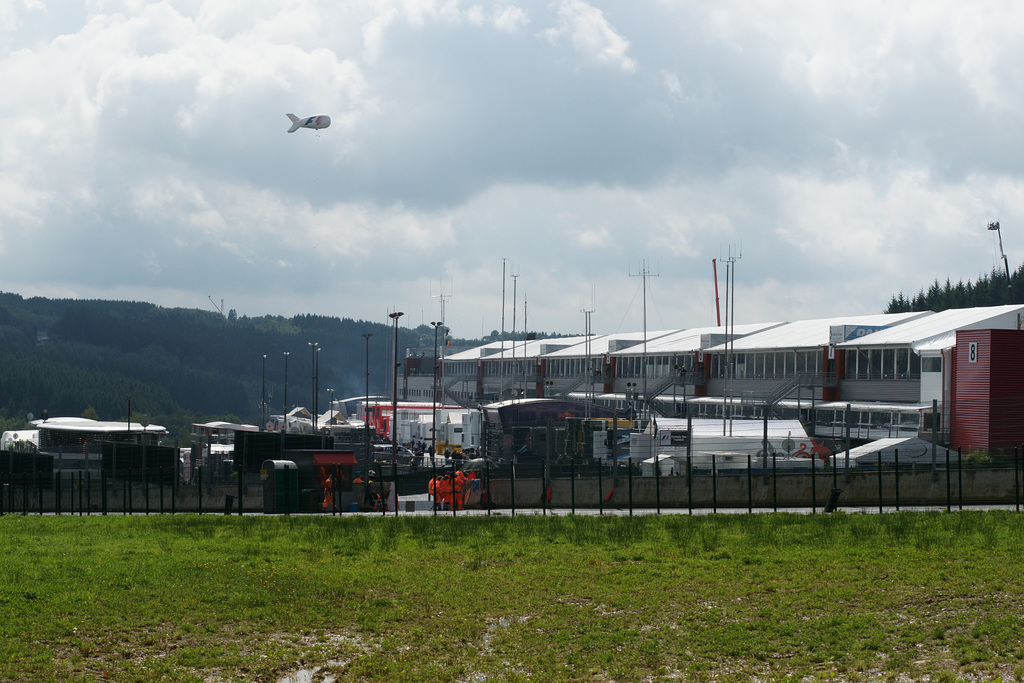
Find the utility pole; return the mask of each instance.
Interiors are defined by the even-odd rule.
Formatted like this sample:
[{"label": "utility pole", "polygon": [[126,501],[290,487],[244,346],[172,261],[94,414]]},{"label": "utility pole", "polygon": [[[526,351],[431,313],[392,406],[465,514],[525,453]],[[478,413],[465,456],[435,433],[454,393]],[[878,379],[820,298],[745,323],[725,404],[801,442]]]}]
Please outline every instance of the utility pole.
[{"label": "utility pole", "polygon": [[650,415],[650,404],[648,395],[647,380],[647,312],[646,301],[647,281],[649,277],[658,277],[657,273],[651,273],[648,260],[646,258],[641,260],[640,265],[639,272],[629,276],[642,278],[643,298],[643,346],[641,372],[641,387],[643,395],[643,402],[641,405],[646,408],[648,418]]},{"label": "utility pole", "polygon": [[743,256],[739,253],[734,254],[730,245],[727,259],[725,259],[726,267],[726,360],[725,374],[726,395],[723,407],[723,436],[726,436],[726,426],[730,437],[732,432],[732,381],[734,374],[733,359],[735,339],[734,321],[735,317],[735,287],[734,283],[736,262]]}]

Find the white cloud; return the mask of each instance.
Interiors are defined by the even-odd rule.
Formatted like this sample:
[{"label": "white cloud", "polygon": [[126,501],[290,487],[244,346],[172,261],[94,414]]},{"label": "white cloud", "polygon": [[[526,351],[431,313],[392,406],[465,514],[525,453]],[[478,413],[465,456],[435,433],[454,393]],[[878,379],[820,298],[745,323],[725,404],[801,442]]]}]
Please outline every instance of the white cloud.
[{"label": "white cloud", "polygon": [[543,35],[554,44],[566,37],[573,46],[585,59],[594,63],[613,66],[626,72],[634,72],[637,67],[635,60],[628,55],[630,42],[618,33],[614,29],[601,10],[592,6],[583,0],[561,0],[558,10],[559,26],[546,30]]},{"label": "white cloud", "polygon": [[526,10],[515,6],[507,6],[494,10],[494,23],[495,27],[504,32],[513,33],[520,31],[529,24],[529,16]]},{"label": "white cloud", "polygon": [[[390,305],[433,311],[429,283],[444,278],[456,289],[447,312],[459,335],[499,327],[502,256],[517,264],[530,297],[530,317],[541,330],[579,330],[578,303],[599,287],[595,329],[639,328],[630,273],[640,258],[651,258],[661,272],[651,292],[663,325],[707,324],[713,302],[710,261],[742,243],[737,318],[769,320],[882,309],[894,291],[915,291],[935,278],[972,278],[994,265],[987,220],[1000,219],[1009,260],[1021,261],[1024,192],[1021,49],[1014,37],[1024,28],[1024,9],[1011,2],[830,5],[809,0],[628,3],[621,0],[574,0],[485,3],[475,0],[356,0],[352,2],[94,2],[80,6],[0,5],[0,232],[6,290],[43,295],[115,296],[203,306],[209,291],[225,290],[244,314],[317,312],[373,319]],[[288,112],[331,115],[330,129],[286,134]],[[45,244],[49,267],[42,270],[16,255]]]}]

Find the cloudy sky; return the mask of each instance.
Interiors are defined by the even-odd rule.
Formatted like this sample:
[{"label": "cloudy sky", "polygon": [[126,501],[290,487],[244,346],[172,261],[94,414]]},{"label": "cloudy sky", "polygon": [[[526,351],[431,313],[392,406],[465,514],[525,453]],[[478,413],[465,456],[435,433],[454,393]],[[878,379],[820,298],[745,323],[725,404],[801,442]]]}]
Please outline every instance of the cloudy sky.
[{"label": "cloudy sky", "polygon": [[[989,220],[999,220],[1011,269],[1024,260],[1024,7],[1017,2],[856,2],[717,0],[580,0],[526,1],[430,0],[274,1],[0,0],[0,290],[31,296],[126,299],[213,310],[214,303],[247,315],[314,313],[386,322],[389,310],[405,311],[404,325],[437,320],[443,293],[452,334],[470,338],[501,327],[504,265],[506,330],[512,328],[514,284],[519,329],[525,300],[531,330],[582,332],[587,308],[596,333],[642,329],[642,272],[648,271],[647,328],[703,327],[716,321],[712,261],[740,253],[734,272],[737,323],[881,312],[895,292],[915,293],[935,279],[970,280],[1002,263]],[[287,134],[287,113],[330,115],[331,128]]]}]

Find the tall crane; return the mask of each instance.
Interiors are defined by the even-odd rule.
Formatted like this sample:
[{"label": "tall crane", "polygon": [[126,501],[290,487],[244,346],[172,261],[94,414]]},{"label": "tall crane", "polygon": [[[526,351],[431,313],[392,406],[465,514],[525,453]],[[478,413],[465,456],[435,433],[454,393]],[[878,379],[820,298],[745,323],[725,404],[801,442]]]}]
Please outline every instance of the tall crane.
[{"label": "tall crane", "polygon": [[1001,238],[1000,225],[998,221],[988,222],[987,229],[990,231],[995,231],[997,234],[1001,258],[1002,258],[1007,278],[1007,284],[1008,290],[1012,290],[1008,265],[1008,261],[1003,249]]}]

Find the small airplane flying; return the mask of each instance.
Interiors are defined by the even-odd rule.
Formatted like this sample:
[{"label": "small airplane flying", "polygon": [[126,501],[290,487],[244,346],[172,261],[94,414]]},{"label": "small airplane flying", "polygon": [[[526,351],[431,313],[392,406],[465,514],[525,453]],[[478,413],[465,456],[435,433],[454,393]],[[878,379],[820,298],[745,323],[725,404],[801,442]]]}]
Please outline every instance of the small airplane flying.
[{"label": "small airplane flying", "polygon": [[292,133],[301,128],[309,128],[317,130],[329,127],[331,123],[330,117],[326,115],[322,115],[314,116],[303,119],[298,118],[294,114],[290,113],[286,115],[290,120],[293,123],[287,132]]}]

